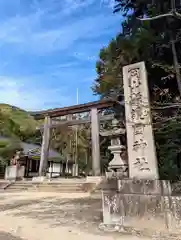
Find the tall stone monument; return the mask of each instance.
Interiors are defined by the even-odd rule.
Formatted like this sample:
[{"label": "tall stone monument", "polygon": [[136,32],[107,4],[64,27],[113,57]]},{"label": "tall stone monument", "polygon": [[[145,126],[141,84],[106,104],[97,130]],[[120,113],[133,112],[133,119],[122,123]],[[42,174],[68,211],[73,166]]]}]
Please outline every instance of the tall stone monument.
[{"label": "tall stone monument", "polygon": [[102,196],[103,222],[100,226],[101,229],[112,231],[141,232],[145,235],[148,235],[155,239],[180,239],[175,236],[181,235],[181,226],[180,201],[181,203],[180,197],[173,197],[170,182],[165,180],[159,180],[157,162],[154,143],[150,110],[146,71],[144,62],[140,62],[123,68],[126,124],[127,134],[128,157],[129,169],[129,177],[117,180],[117,189],[111,188],[107,189],[103,189]]},{"label": "tall stone monument", "polygon": [[128,157],[129,165],[129,178],[134,179],[158,179],[158,170],[154,140],[152,129],[152,124],[150,111],[149,96],[148,90],[147,75],[145,66],[144,62],[141,62],[126,66],[123,69],[124,92],[125,102],[126,128],[127,132]]}]

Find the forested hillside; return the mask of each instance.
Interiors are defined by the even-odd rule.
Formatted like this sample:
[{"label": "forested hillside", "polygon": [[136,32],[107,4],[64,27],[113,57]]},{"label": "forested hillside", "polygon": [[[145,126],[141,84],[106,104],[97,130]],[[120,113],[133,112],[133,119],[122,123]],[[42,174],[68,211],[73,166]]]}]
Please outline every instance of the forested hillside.
[{"label": "forested hillside", "polygon": [[41,142],[41,136],[40,132],[36,130],[36,126],[37,127],[39,123],[31,116],[25,111],[20,109],[16,107],[5,104],[0,104],[0,136],[7,137],[5,141],[2,137],[0,144],[0,169],[2,165],[6,165],[13,155],[19,148],[20,150],[20,141],[30,142],[34,143],[38,143]]},{"label": "forested hillside", "polygon": [[25,111],[20,109],[16,107],[11,106],[6,104],[0,104],[0,134],[4,136],[10,137],[15,136],[19,137],[22,140],[27,140],[33,136],[35,134],[37,125],[38,125],[37,121]]}]

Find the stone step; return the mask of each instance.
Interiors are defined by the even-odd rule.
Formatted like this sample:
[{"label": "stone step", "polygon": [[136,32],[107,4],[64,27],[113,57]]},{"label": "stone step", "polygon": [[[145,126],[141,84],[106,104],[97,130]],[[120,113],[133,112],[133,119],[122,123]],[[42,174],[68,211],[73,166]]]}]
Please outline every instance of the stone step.
[{"label": "stone step", "polygon": [[24,188],[35,187],[40,187],[45,188],[49,187],[58,188],[65,188],[63,187],[70,188],[82,188],[82,185],[78,184],[74,184],[76,185],[72,184],[71,185],[69,184],[70,185],[66,184],[58,184],[60,185],[56,184],[57,185],[51,184],[52,185],[48,184],[17,184],[19,185],[15,184],[12,184],[8,187],[11,188],[22,188],[26,187]]},{"label": "stone step", "polygon": [[40,182],[26,181],[17,181],[12,183],[19,185],[26,184],[46,184],[53,185],[68,184],[66,185],[73,184],[85,184],[82,182],[73,182],[75,181],[67,182],[56,182],[46,181]]},{"label": "stone step", "polygon": [[56,190],[52,188],[42,189],[43,188],[38,189],[34,188],[23,188],[25,189],[21,188],[23,189],[8,189],[3,191],[6,192],[28,192],[26,191],[35,192],[49,192],[64,193],[85,193],[80,189],[59,189],[57,190],[56,188]]},{"label": "stone step", "polygon": [[62,187],[58,188],[50,187],[20,187],[22,188],[15,187],[11,187],[4,190],[25,190],[23,189],[32,190],[46,190],[44,191],[48,190],[49,192],[49,190],[57,192],[55,191],[67,191],[71,192],[69,191],[75,191],[73,192],[78,191],[86,192],[81,188],[71,187],[72,188]]},{"label": "stone step", "polygon": [[51,183],[26,183],[28,184],[24,183],[14,183],[10,186],[14,186],[12,185],[20,187],[23,186],[51,186],[49,187],[54,186],[54,187],[58,186],[56,187],[63,186],[69,186],[67,187],[76,186],[81,186],[84,184],[78,183],[67,183],[69,184],[65,183],[55,183],[57,184],[53,183],[49,184]]},{"label": "stone step", "polygon": [[59,192],[69,193],[74,192],[80,192],[84,193],[89,192],[93,197],[97,198],[101,198],[101,190],[104,184],[98,184],[98,186],[96,182],[86,182],[85,179],[58,179],[49,181],[47,180],[40,182],[36,182],[24,179],[26,180],[18,181],[17,181],[13,183],[9,186],[7,187],[6,191],[30,191]]},{"label": "stone step", "polygon": [[54,189],[11,189],[7,190],[2,191],[8,193],[15,192],[49,192],[64,193],[84,193],[83,191],[79,189],[80,190],[75,189],[77,190],[71,190],[63,189],[54,191],[56,190]]},{"label": "stone step", "polygon": [[73,179],[63,178],[60,178],[56,179],[46,179],[42,181],[38,179],[26,180],[26,179],[22,181],[19,182],[26,182],[41,183],[51,183],[49,184],[54,183],[52,184],[57,183],[81,183],[81,184],[86,182],[86,179],[85,178],[81,179],[78,178],[77,180],[77,178]]},{"label": "stone step", "polygon": [[82,188],[81,184],[80,186],[75,186],[71,185],[73,186],[62,185],[58,186],[52,185],[18,185],[18,186],[13,184],[13,185],[8,186],[8,188],[41,188],[39,187],[44,188],[56,188],[54,189],[63,188],[70,188],[68,189],[77,188]]},{"label": "stone step", "polygon": [[69,192],[67,193],[76,192],[85,192],[83,189],[82,185],[84,184],[80,183],[75,183],[71,182],[65,183],[59,183],[49,182],[37,183],[21,181],[22,182],[16,182],[11,184],[6,190],[7,192],[22,191],[32,191],[57,192],[65,192],[63,193]]}]

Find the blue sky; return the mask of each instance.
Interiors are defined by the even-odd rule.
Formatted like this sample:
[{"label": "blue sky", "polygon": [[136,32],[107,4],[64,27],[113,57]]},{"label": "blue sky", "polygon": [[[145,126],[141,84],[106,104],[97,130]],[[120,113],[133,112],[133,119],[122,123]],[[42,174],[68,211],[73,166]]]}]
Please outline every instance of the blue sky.
[{"label": "blue sky", "polygon": [[76,104],[76,89],[79,88],[79,102],[82,103],[95,100],[97,97],[93,96],[91,89],[92,84],[96,76],[95,65],[101,47],[106,46],[111,39],[120,31],[121,23],[121,16],[112,13],[113,4],[114,0],[0,0],[0,102],[14,105],[27,110],[37,110],[50,108],[67,106]]}]

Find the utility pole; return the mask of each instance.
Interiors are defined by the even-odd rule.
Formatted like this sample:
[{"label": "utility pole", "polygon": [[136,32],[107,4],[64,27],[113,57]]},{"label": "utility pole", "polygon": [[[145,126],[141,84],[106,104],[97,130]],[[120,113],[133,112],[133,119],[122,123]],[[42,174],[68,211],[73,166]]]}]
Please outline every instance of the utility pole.
[{"label": "utility pole", "polygon": [[[78,126],[76,126],[76,137],[75,142],[76,146],[74,147],[76,147],[75,152],[75,164],[77,164],[78,160]],[[79,90],[77,87],[76,96],[76,103],[78,106],[79,102]]]},{"label": "utility pole", "polygon": [[[176,51],[176,47],[175,45],[176,39],[173,38],[173,34],[171,32],[170,37],[173,59],[174,66],[176,77],[177,83],[180,97],[181,99],[181,79],[180,66],[178,60],[177,52]],[[151,21],[167,17],[173,17],[181,20],[181,14],[177,12],[176,7],[175,0],[171,0],[171,11],[165,14],[163,14],[148,18],[137,18],[141,21]]]}]

